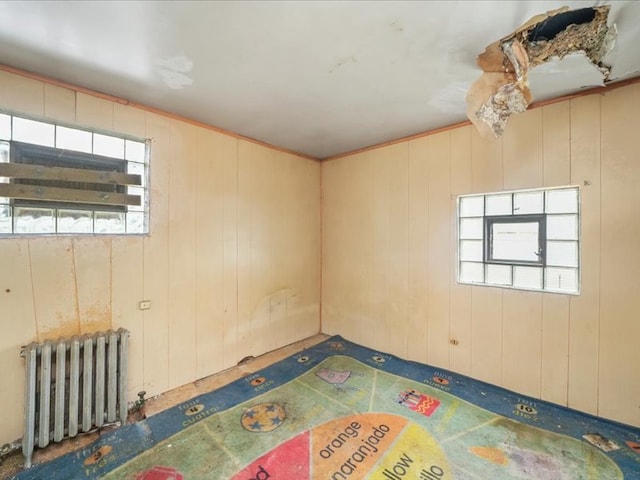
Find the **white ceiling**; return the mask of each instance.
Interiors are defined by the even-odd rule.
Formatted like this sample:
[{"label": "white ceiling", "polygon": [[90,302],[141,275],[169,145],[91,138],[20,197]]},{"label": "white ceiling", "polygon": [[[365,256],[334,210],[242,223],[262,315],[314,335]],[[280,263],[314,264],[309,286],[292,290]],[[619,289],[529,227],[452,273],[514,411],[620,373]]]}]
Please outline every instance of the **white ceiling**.
[{"label": "white ceiling", "polygon": [[[471,83],[482,73],[474,61],[487,45],[509,34],[534,15],[566,5],[573,9],[600,5],[604,2],[572,1],[282,1],[94,1],[76,2],[32,1],[0,1],[0,59],[1,63],[168,111],[319,159],[465,120],[465,95]],[[530,72],[531,89],[537,101],[601,84],[602,76],[581,54],[538,66]],[[604,58],[612,67],[611,81],[640,75],[640,1],[613,1],[608,24],[616,23],[619,32],[616,47]]]}]

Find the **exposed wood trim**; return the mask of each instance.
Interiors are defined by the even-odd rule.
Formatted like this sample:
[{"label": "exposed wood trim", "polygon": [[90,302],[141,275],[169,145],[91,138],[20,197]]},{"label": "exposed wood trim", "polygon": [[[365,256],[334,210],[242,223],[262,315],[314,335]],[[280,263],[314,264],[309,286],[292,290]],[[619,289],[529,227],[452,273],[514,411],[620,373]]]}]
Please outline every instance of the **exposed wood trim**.
[{"label": "exposed wood trim", "polygon": [[137,195],[131,195],[116,193],[52,187],[37,186],[22,184],[18,184],[0,183],[0,196],[5,197],[32,200],[40,200],[57,201],[77,203],[87,203],[101,205],[114,205],[123,206],[130,205],[137,206],[141,205],[141,198]]},{"label": "exposed wood trim", "polygon": [[273,145],[267,143],[253,138],[245,136],[186,117],[159,109],[154,107],[130,101],[130,100],[75,85],[46,76],[16,68],[0,63],[0,71],[3,71],[67,89],[116,103],[133,107],[142,110],[209,130],[262,146],[267,148],[310,160],[317,161],[321,161],[318,158]]},{"label": "exposed wood trim", "polygon": [[[384,147],[413,140],[469,125],[471,125],[471,121],[467,120],[458,123],[396,139],[332,156],[321,160],[323,162],[342,158]],[[570,94],[555,98],[533,103],[527,108],[529,110],[589,95],[599,94],[603,95],[610,91],[640,82],[640,76],[597,87],[591,88],[583,91]]]},{"label": "exposed wood trim", "polygon": [[0,176],[24,179],[68,181],[117,185],[141,185],[142,182],[141,175],[124,173],[83,169],[52,166],[12,163],[0,163]]}]

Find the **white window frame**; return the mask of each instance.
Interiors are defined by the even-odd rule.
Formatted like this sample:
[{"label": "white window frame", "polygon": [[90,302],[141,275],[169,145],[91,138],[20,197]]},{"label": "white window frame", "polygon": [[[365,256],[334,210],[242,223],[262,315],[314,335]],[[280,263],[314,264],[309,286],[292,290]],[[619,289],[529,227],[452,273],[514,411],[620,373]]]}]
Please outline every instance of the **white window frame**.
[{"label": "white window frame", "polygon": [[[68,158],[62,155],[68,151],[69,163],[75,163],[81,169],[83,159],[102,158],[120,164],[128,178],[135,177],[138,184],[118,187],[128,199],[135,198],[139,205],[125,205],[117,209],[97,203],[83,202],[65,205],[51,201],[49,206],[45,200],[37,200],[26,206],[24,201],[19,202],[11,198],[0,196],[0,238],[10,238],[21,236],[94,235],[143,235],[149,233],[149,182],[150,140],[102,130],[84,128],[13,112],[0,110],[0,162],[13,162],[9,150],[13,144],[16,149],[20,144],[42,150],[47,159],[46,149],[59,153],[62,158]],[[33,125],[33,138],[25,138],[24,128],[21,137],[16,125]],[[68,144],[69,134],[86,141],[78,142],[78,146]],[[0,176],[0,183],[13,183],[11,178]]]},{"label": "white window frame", "polygon": [[[516,190],[463,195],[457,196],[456,229],[456,276],[458,284],[464,284],[575,295],[579,295],[581,286],[581,192],[579,186],[569,186]],[[533,223],[543,218],[542,233],[539,239],[539,261],[523,260],[491,260],[492,239],[490,230],[492,225],[499,223],[514,224],[528,217]],[[523,206],[526,198],[535,199],[531,204],[521,209],[516,204]],[[564,255],[558,254],[564,250],[568,252]]]}]

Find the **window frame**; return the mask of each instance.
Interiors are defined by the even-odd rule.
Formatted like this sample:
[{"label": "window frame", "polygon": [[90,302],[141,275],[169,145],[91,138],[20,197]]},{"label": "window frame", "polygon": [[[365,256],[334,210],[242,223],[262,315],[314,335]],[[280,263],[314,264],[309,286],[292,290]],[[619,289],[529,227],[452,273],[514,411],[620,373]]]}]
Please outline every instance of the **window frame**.
[{"label": "window frame", "polygon": [[[483,263],[506,265],[517,265],[546,267],[546,249],[544,245],[546,241],[546,214],[525,214],[523,215],[506,215],[484,216],[484,233],[483,246],[484,254]],[[513,260],[494,258],[492,253],[494,236],[492,227],[496,224],[511,224],[513,223],[538,223],[538,254],[538,261],[517,260]]]},{"label": "window frame", "polygon": [[[0,162],[16,165],[32,165],[32,170],[5,168],[0,179],[1,184],[23,185],[27,190],[6,189],[0,200],[0,238],[56,236],[123,236],[150,235],[150,160],[151,140],[117,132],[75,125],[8,110],[0,109],[0,145],[7,156],[0,155]],[[24,124],[35,124],[36,132],[41,126],[46,135],[41,141],[24,128]],[[20,161],[23,146],[38,160]],[[89,142],[77,149],[72,134]],[[37,172],[37,178],[33,168],[41,166],[46,173]],[[22,127],[22,136],[18,133],[16,120]],[[57,154],[63,158],[61,163],[54,162]],[[70,196],[63,194],[65,187],[67,192],[79,192]],[[41,219],[46,222],[46,227],[37,226]],[[85,176],[80,170],[95,173]]]},{"label": "window frame", "polygon": [[[456,200],[456,284],[482,286],[568,295],[580,295],[582,266],[581,257],[582,236],[581,225],[581,187],[577,185],[547,187],[457,195]],[[504,223],[531,222],[538,222],[538,240],[540,260],[536,262],[524,260],[507,260],[493,257],[489,240],[493,225]],[[559,248],[563,242],[568,248]]]}]

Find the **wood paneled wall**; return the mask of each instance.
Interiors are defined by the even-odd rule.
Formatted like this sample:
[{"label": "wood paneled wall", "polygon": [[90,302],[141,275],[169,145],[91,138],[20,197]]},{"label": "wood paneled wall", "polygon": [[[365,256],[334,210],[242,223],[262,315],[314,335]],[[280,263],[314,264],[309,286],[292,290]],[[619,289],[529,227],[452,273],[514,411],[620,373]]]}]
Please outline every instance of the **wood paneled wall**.
[{"label": "wood paneled wall", "polygon": [[[348,156],[323,163],[323,333],[341,333],[347,338],[377,349],[452,370],[538,398],[635,425],[640,425],[640,376],[637,363],[640,332],[640,219],[636,210],[640,202],[640,83],[599,94],[595,94],[537,108],[511,118],[502,140],[483,141],[470,125]],[[576,296],[530,292],[456,284],[456,195],[463,194],[558,185],[580,185],[582,206],[582,295]]]},{"label": "wood paneled wall", "polygon": [[[245,356],[261,354],[319,332],[320,274],[320,163],[173,119],[64,88],[0,71],[0,108],[88,127],[94,127],[151,139],[151,221],[149,236],[121,237],[76,236],[0,239],[0,412],[0,445],[21,437],[24,369],[19,348],[29,342],[122,327],[130,330],[130,400],[143,389],[149,397],[234,365]],[[152,300],[151,310],[137,309],[139,300]]]}]

